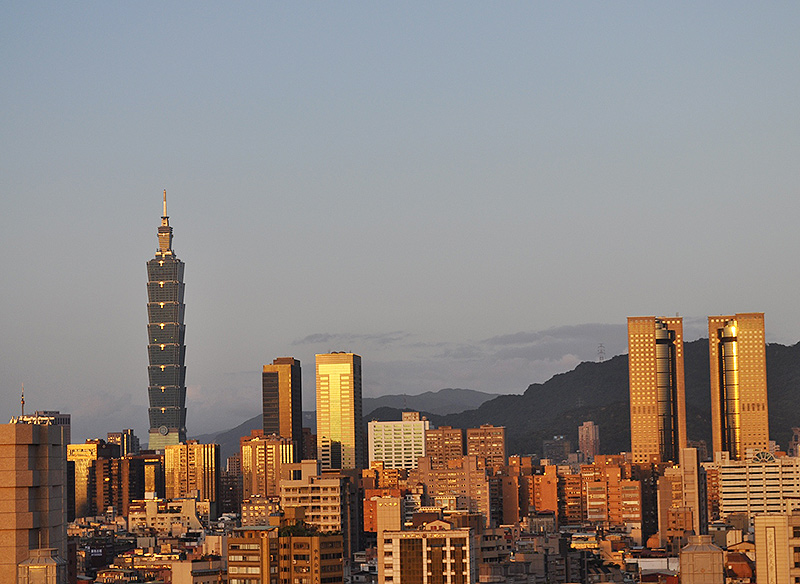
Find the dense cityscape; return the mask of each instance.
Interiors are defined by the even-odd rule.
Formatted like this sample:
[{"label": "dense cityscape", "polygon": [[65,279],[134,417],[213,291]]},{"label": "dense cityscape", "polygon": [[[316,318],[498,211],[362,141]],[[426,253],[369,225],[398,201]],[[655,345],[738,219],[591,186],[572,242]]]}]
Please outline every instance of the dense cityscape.
[{"label": "dense cityscape", "polygon": [[575,429],[575,436],[556,436],[542,444],[541,454],[507,452],[505,428],[487,424],[469,428],[436,427],[410,404],[396,421],[365,420],[362,411],[362,356],[352,352],[316,354],[316,428],[303,427],[301,363],[293,357],[275,357],[262,371],[263,427],[240,437],[239,452],[222,460],[220,445],[188,439],[186,386],[183,263],[174,253],[165,192],[156,254],[147,264],[149,433],[146,448],[130,428],[108,433],[107,438],[71,443],[70,413],[46,410],[26,413],[23,387],[20,414],[0,428],[0,454],[3,464],[0,582],[124,582],[268,584],[563,584],[575,582],[790,583],[800,579],[800,428],[784,452],[769,438],[764,313],[708,316],[712,444],[686,439],[683,320],[679,317],[628,317],[631,450],[611,453],[602,450],[601,427],[588,419]]}]

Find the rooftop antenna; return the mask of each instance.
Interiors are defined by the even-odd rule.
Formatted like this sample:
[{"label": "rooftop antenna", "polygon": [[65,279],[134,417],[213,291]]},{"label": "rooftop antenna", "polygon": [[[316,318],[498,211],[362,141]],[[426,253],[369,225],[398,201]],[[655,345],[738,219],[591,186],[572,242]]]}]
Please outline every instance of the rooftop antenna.
[{"label": "rooftop antenna", "polygon": [[166,190],[164,190],[163,193],[163,212],[162,217],[167,217],[167,203]]},{"label": "rooftop antenna", "polygon": [[604,344],[600,343],[597,348],[597,358],[598,362],[603,362],[605,358],[605,353]]},{"label": "rooftop antenna", "polygon": [[24,418],[24,407],[25,403],[24,396],[24,383],[22,384],[21,401],[21,414]]}]

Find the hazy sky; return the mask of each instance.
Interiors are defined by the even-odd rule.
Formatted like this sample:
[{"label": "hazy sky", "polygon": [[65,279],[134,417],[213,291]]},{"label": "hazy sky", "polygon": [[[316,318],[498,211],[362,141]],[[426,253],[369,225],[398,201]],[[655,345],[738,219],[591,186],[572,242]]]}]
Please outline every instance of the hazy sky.
[{"label": "hazy sky", "polygon": [[362,354],[365,396],[457,387],[509,394],[594,358],[601,342],[608,357],[626,351],[625,318],[630,315],[685,314],[690,339],[702,335],[707,314],[765,311],[768,340],[794,344],[800,337],[798,248],[800,207],[800,3],[724,2],[693,3],[502,2],[464,3],[287,2],[283,3],[3,2],[0,6],[0,303],[0,415],[17,414],[20,385],[26,385],[27,408],[71,411],[75,440],[132,426],[147,441],[146,261],[155,255],[163,189],[167,189],[175,252],[185,262],[188,433],[226,429],[259,412],[261,364],[289,354],[303,361],[306,407],[313,407],[314,353],[343,350]]}]

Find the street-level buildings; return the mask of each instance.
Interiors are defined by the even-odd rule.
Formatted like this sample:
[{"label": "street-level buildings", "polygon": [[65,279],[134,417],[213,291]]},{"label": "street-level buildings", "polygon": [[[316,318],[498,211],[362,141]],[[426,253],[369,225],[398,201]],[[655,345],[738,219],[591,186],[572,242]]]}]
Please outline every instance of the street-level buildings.
[{"label": "street-level buildings", "polygon": [[342,536],[338,534],[320,534],[301,528],[262,527],[238,528],[233,531],[227,542],[228,558],[228,584],[341,584],[343,580],[343,559]]},{"label": "street-level buildings", "polygon": [[378,552],[379,584],[475,584],[478,579],[475,544],[470,529],[455,529],[449,522],[438,520],[429,523],[418,531],[384,531]]}]

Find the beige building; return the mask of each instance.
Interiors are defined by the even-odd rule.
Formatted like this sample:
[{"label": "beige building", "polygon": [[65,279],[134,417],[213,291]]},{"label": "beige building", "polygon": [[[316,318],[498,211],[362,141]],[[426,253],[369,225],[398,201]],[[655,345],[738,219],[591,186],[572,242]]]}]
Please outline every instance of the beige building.
[{"label": "beige building", "polygon": [[284,459],[283,463],[298,462],[303,459],[302,420],[302,390],[300,361],[291,357],[274,358],[272,365],[263,365],[262,380],[263,420],[263,432],[265,436],[274,434],[291,441],[293,446],[292,453],[293,459]]},{"label": "beige building", "polygon": [[228,584],[341,584],[343,580],[343,559],[342,536],[316,533],[300,530],[291,535],[282,535],[279,527],[261,528],[236,528],[228,539]]},{"label": "beige building", "polygon": [[418,483],[424,485],[428,504],[434,504],[437,498],[448,498],[456,502],[458,509],[482,514],[487,527],[501,518],[492,516],[491,509],[489,478],[484,460],[475,456],[462,456],[459,460],[450,460],[444,468],[434,468],[430,457],[421,458],[417,469],[409,473],[409,484]]},{"label": "beige building", "polygon": [[475,544],[470,529],[455,529],[449,522],[437,520],[429,523],[419,531],[385,531],[378,552],[379,584],[475,584],[478,579]]},{"label": "beige building", "polygon": [[426,454],[431,460],[432,468],[444,468],[449,460],[457,460],[464,456],[464,430],[457,428],[453,428],[449,426],[442,426],[435,429],[428,429],[426,432]]},{"label": "beige building", "polygon": [[349,477],[338,473],[320,474],[319,463],[313,460],[306,460],[301,463],[282,466],[282,476],[280,484],[280,507],[288,512],[290,508],[300,507],[304,509],[304,520],[307,525],[322,532],[340,532],[344,534],[345,551],[348,558],[356,543],[361,529],[358,510],[362,501],[355,499],[355,484]]},{"label": "beige building", "polygon": [[243,498],[258,496],[269,498],[278,498],[280,493],[281,464],[290,463],[294,456],[293,452],[294,440],[273,435],[265,436],[261,431],[253,431],[251,436],[240,438],[241,473],[243,480]]},{"label": "beige building", "polygon": [[712,537],[708,535],[693,535],[688,537],[688,544],[680,550],[680,578],[681,584],[724,584],[726,580],[725,575],[725,559],[723,550],[712,543]]},{"label": "beige building", "polygon": [[212,503],[212,516],[216,518],[216,512],[214,508],[220,488],[220,453],[218,444],[201,444],[195,441],[165,446],[165,467],[166,499],[175,499],[189,497],[196,497],[199,501],[206,500]]},{"label": "beige building", "polygon": [[271,517],[279,515],[282,510],[278,501],[265,498],[261,496],[252,496],[243,500],[241,504],[241,525],[244,527],[261,526],[270,525],[270,521]]},{"label": "beige building", "polygon": [[62,559],[67,559],[66,512],[67,478],[66,474],[65,437],[63,427],[52,425],[45,426],[22,423],[0,425],[0,582],[16,582],[18,564],[29,559],[32,550],[43,548],[54,548]]},{"label": "beige building", "polygon": [[152,530],[161,536],[179,536],[184,534],[188,531],[197,531],[203,529],[203,523],[208,523],[210,512],[210,503],[206,501],[197,501],[192,498],[187,499],[177,499],[169,501],[164,499],[150,499],[133,502],[130,507],[128,517],[128,529],[132,532],[140,533]]},{"label": "beige building", "polygon": [[757,514],[783,512],[788,506],[800,499],[800,459],[791,457],[776,458],[771,455],[761,453],[751,460],[741,461],[728,460],[723,456],[718,458],[715,465],[719,479],[719,513],[722,519],[734,513],[743,513],[751,517]]},{"label": "beige building", "polygon": [[583,455],[585,462],[591,463],[596,455],[600,454],[599,445],[599,427],[592,421],[585,421],[578,429],[578,438],[579,450]]},{"label": "beige building", "polygon": [[678,462],[680,450],[686,446],[686,426],[683,337],[682,318],[652,317],[628,317],[629,375],[632,463]]},{"label": "beige building", "polygon": [[715,453],[724,451],[729,452],[732,460],[743,460],[749,449],[764,451],[769,450],[769,437],[764,319],[764,313],[743,313],[735,315],[708,317],[713,449]]},{"label": "beige building", "polygon": [[339,352],[335,353],[316,355],[317,457],[323,469],[361,469],[366,467],[366,455],[362,414],[362,397],[361,356],[351,353]]},{"label": "beige building", "polygon": [[[581,487],[583,494],[583,509],[585,513],[585,520],[601,525],[612,526],[640,526],[642,521],[642,500],[641,483],[630,478],[627,473],[627,468],[611,464],[596,464],[581,466]],[[562,480],[566,477],[558,477]]]},{"label": "beige building", "polygon": [[754,518],[755,534],[756,570],[759,584],[779,584],[800,582],[800,511],[787,512],[758,515]]},{"label": "beige building", "polygon": [[507,465],[507,457],[505,435],[505,427],[496,427],[490,424],[486,424],[476,428],[468,428],[466,431],[466,454],[484,458],[487,467],[498,470]]}]

